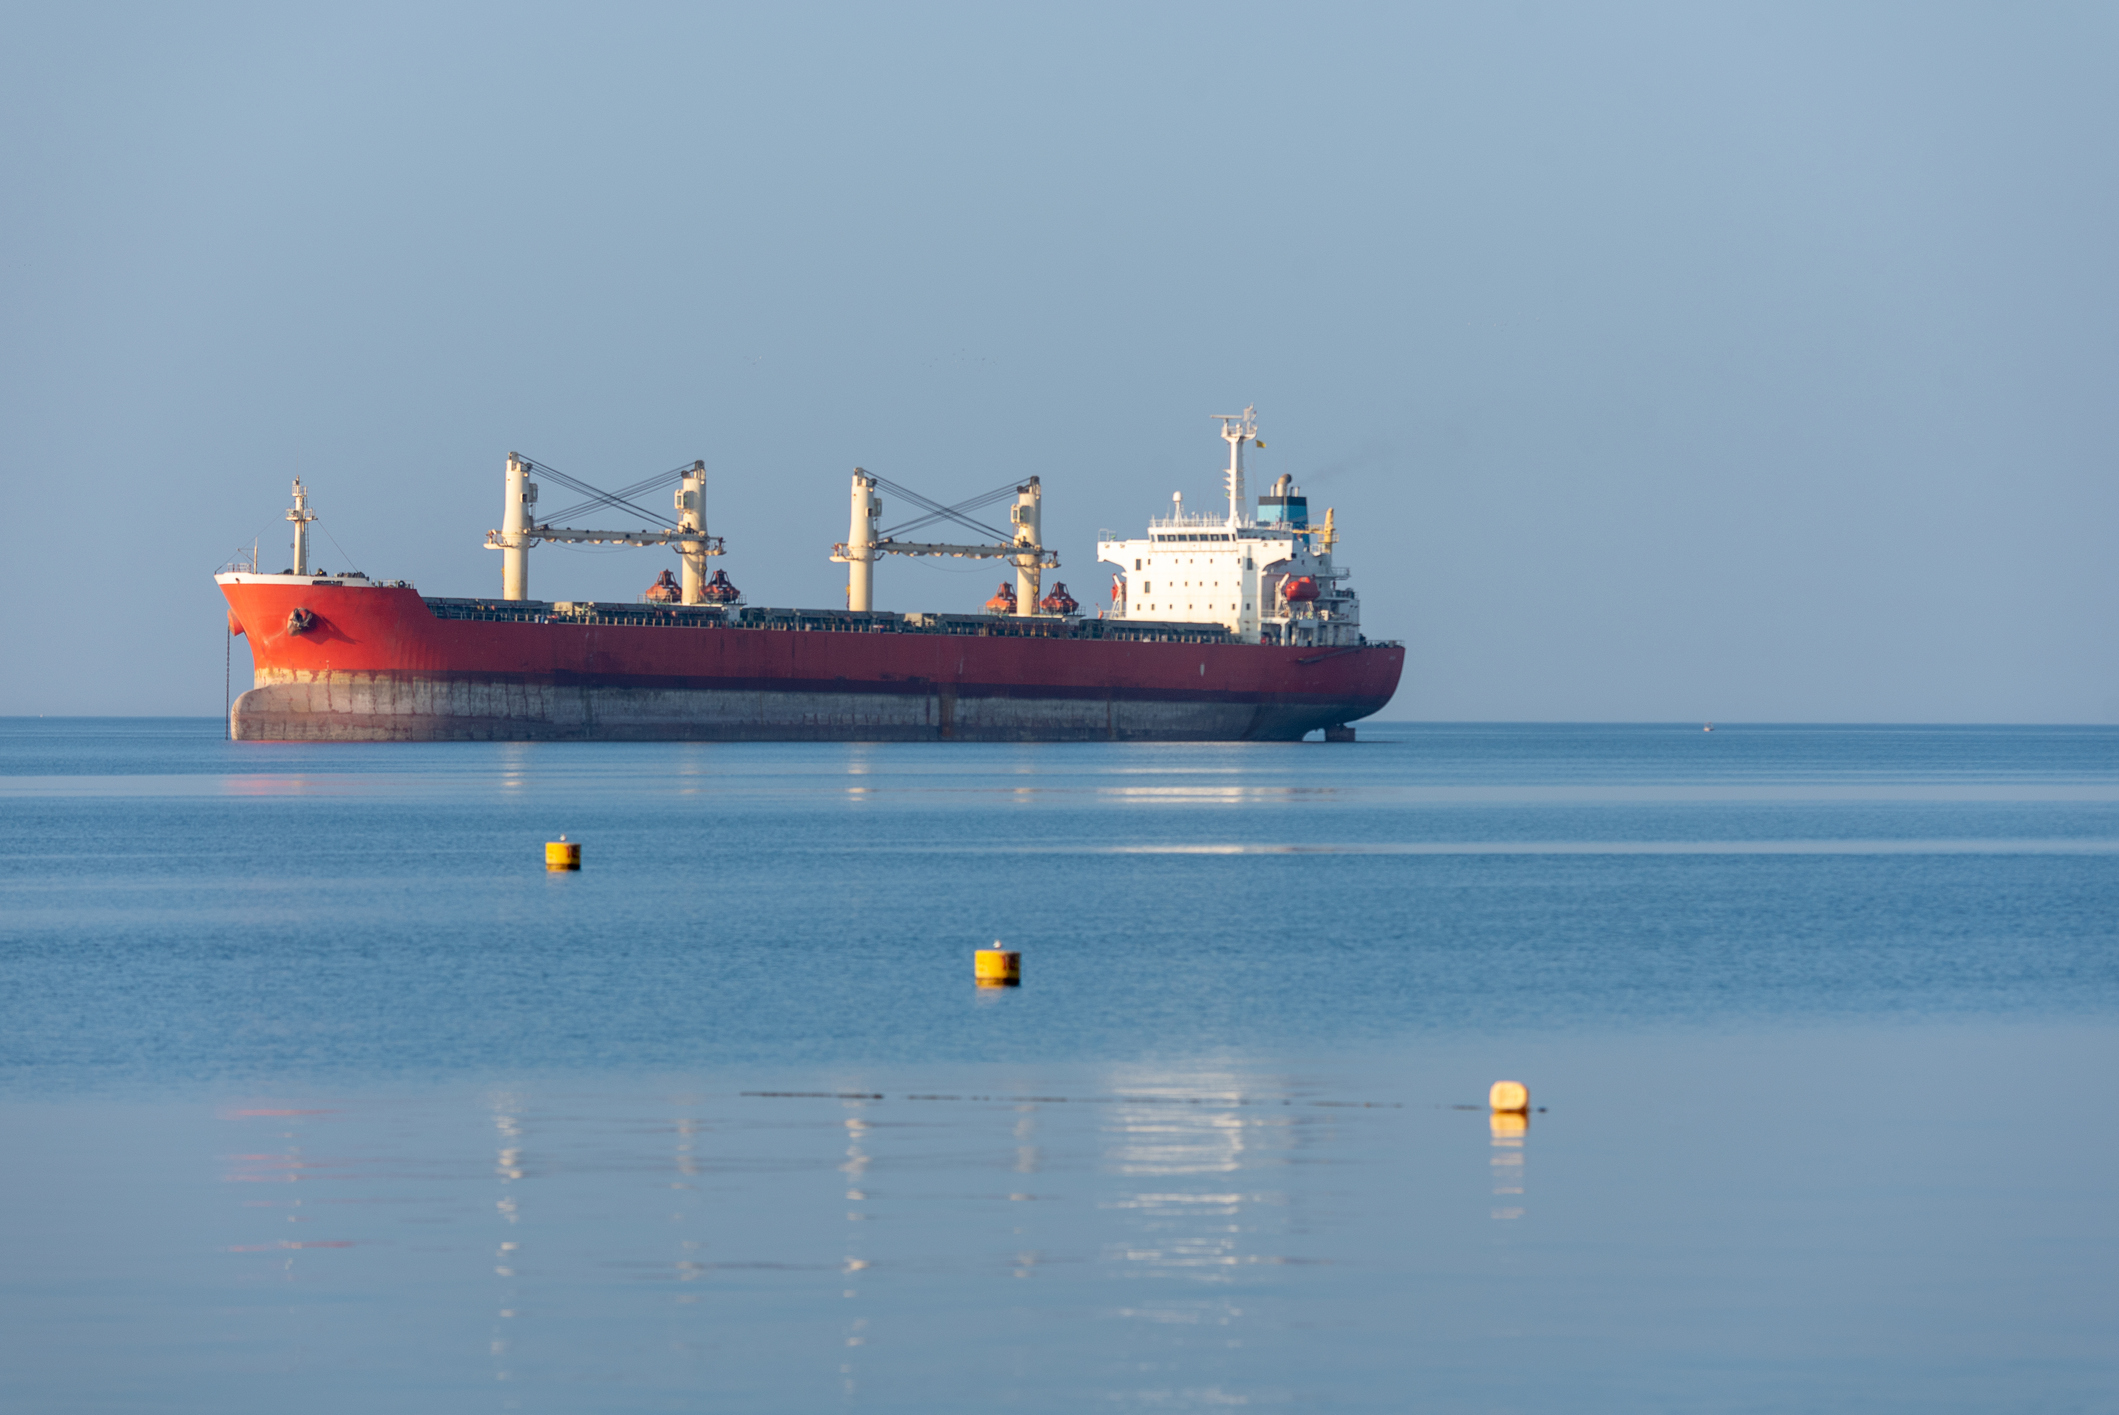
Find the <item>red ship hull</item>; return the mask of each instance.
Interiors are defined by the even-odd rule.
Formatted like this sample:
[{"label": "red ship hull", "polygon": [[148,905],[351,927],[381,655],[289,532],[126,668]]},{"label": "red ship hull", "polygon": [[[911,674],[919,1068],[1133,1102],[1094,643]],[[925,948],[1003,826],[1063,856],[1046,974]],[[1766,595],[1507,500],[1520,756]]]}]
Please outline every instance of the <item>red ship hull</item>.
[{"label": "red ship hull", "polygon": [[923,628],[893,616],[820,615],[766,626],[671,616],[657,623],[566,622],[550,605],[482,603],[493,614],[444,617],[408,587],[228,577],[222,583],[233,621],[250,642],[258,683],[232,707],[232,733],[248,740],[527,740],[532,739],[887,740],[1292,740],[1375,713],[1389,701],[1400,679],[1405,651],[1394,643],[1318,648],[1097,637],[1107,626],[999,619]]}]

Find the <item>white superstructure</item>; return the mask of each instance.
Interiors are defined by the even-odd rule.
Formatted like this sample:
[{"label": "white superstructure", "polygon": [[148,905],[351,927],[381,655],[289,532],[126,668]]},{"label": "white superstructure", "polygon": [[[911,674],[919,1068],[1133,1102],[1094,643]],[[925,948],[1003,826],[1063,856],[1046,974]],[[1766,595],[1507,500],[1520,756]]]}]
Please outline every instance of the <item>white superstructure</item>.
[{"label": "white superstructure", "polygon": [[1222,624],[1243,641],[1290,645],[1352,645],[1360,643],[1358,597],[1346,585],[1350,572],[1332,564],[1337,535],[1331,511],[1320,528],[1309,526],[1306,496],[1284,475],[1253,509],[1246,504],[1244,453],[1246,444],[1262,448],[1253,407],[1238,415],[1218,415],[1231,458],[1225,471],[1226,515],[1186,514],[1178,492],[1170,517],[1151,520],[1146,538],[1119,540],[1105,532],[1098,540],[1098,559],[1117,566],[1108,618]]}]

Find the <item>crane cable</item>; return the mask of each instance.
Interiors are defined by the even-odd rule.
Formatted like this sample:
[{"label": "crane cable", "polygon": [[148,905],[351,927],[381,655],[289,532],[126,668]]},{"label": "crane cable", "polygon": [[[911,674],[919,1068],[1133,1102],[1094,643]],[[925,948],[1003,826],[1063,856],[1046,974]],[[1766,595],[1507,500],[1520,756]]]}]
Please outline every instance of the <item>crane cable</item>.
[{"label": "crane cable", "polygon": [[600,507],[628,512],[653,525],[664,518],[627,498],[646,493],[679,480],[694,467],[691,463],[647,479],[613,494],[532,459],[523,458],[527,467],[588,498],[582,502],[565,508],[544,522],[562,521],[583,511]]},{"label": "crane cable", "polygon": [[947,518],[1006,544],[1013,540],[1012,534],[976,520],[962,513],[982,508],[1018,491],[1020,485],[1014,481],[953,506],[946,506],[879,475],[870,472],[878,486],[925,509],[929,513],[881,534],[886,538]]},{"label": "crane cable", "polygon": [[[650,477],[610,494],[622,500],[655,491],[680,480],[694,468],[689,464],[682,467]],[[553,515],[552,520],[563,520],[604,503],[592,499],[568,507]]]}]

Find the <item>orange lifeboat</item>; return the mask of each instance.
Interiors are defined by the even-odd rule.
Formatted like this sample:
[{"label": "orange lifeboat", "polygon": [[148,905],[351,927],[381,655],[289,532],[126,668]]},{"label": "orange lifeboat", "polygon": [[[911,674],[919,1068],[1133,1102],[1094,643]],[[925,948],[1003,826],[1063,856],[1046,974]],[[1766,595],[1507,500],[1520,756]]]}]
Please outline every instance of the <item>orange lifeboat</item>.
[{"label": "orange lifeboat", "polygon": [[1306,602],[1315,602],[1320,596],[1320,590],[1314,578],[1310,576],[1298,576],[1287,579],[1282,588],[1283,597],[1291,603]]},{"label": "orange lifeboat", "polygon": [[1017,609],[1017,600],[1015,588],[1006,582],[1001,582],[995,595],[986,602],[985,607],[989,612],[1000,614],[1014,614]]}]

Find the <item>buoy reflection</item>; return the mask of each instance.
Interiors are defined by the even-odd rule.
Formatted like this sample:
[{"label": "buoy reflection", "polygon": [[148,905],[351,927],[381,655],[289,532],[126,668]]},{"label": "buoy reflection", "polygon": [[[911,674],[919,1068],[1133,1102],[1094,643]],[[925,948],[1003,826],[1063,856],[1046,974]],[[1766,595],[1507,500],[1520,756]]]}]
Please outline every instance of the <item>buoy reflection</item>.
[{"label": "buoy reflection", "polygon": [[1490,1159],[1492,1191],[1496,1201],[1490,1216],[1496,1220],[1514,1220],[1523,1216],[1524,1208],[1521,1201],[1525,1191],[1525,1139],[1528,1127],[1528,1115],[1520,1112],[1494,1111],[1489,1114],[1492,1152]]}]

